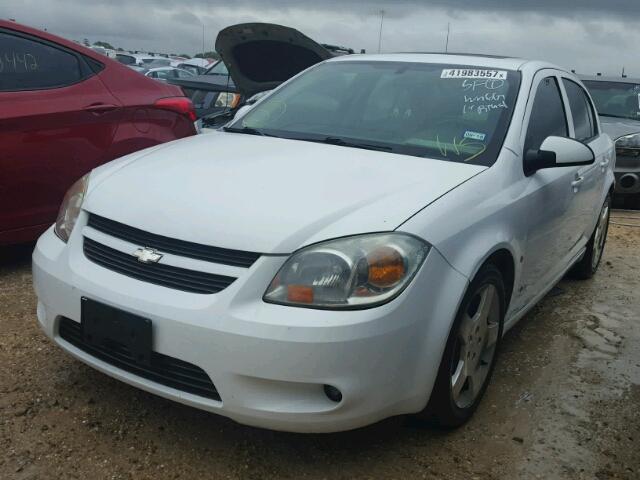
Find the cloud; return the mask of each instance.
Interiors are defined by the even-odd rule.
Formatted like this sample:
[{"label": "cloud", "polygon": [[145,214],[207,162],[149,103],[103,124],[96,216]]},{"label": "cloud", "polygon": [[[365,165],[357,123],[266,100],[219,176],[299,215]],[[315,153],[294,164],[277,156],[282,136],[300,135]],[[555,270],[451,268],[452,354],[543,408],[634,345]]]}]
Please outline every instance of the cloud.
[{"label": "cloud", "polygon": [[0,17],[10,17],[27,24],[73,39],[105,40],[127,49],[193,53],[202,50],[202,25],[205,25],[205,48],[212,48],[218,30],[231,24],[250,21],[276,22],[294,27],[320,42],[345,45],[358,50],[377,51],[381,9],[385,11],[383,51],[439,51],[444,49],[447,25],[451,25],[450,49],[457,51],[511,55],[546,60],[586,73],[602,72],[617,75],[625,64],[629,73],[640,75],[640,65],[636,68],[635,47],[640,40],[636,25],[640,15],[640,2],[636,0],[450,0],[325,0],[321,1],[287,0],[182,0],[178,3],[174,0],[110,0],[3,0],[0,6]]}]

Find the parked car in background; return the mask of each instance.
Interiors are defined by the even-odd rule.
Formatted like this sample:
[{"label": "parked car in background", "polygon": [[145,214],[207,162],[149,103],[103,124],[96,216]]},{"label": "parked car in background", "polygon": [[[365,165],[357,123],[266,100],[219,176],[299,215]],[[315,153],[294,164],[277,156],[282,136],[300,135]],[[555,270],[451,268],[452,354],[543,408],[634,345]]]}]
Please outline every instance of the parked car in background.
[{"label": "parked car in background", "polygon": [[174,84],[182,87],[186,95],[192,99],[198,116],[204,122],[214,126],[226,123],[238,107],[257,93],[271,89],[305,69],[323,60],[352,52],[344,47],[328,46],[328,48],[316,42],[295,29],[280,25],[260,23],[250,23],[231,26],[220,31],[216,39],[215,48],[222,60],[214,65],[202,75],[187,79],[169,80]]},{"label": "parked car in background", "polygon": [[202,75],[211,67],[214,62],[210,62],[209,60],[201,58],[192,58],[184,61],[175,65],[177,68],[181,68],[187,70],[191,72],[195,75]]},{"label": "parked car in background", "polygon": [[151,68],[142,72],[146,76],[164,82],[166,82],[172,79],[185,79],[192,78],[194,74],[186,70],[181,69],[173,67],[160,67],[158,68]]},{"label": "parked car in background", "polygon": [[139,74],[118,62],[73,42],[12,22],[0,21],[0,54],[2,69],[0,77],[0,198],[0,245],[33,240],[55,220],[58,208],[68,187],[84,174],[101,164],[129,153],[195,133],[193,106],[178,87],[163,84]]},{"label": "parked car in background", "polygon": [[137,60],[135,56],[131,55],[132,54],[118,52],[116,55],[116,60],[125,65],[130,66],[137,66]]},{"label": "parked car in background", "polygon": [[102,47],[93,45],[95,46],[93,46],[89,47],[93,50],[103,55],[107,56],[111,58],[116,58],[116,52],[115,50]]},{"label": "parked car in background", "polygon": [[146,67],[150,63],[154,61],[159,59],[159,57],[152,56],[144,54],[125,53],[119,52],[116,55],[116,60],[119,62],[129,66],[133,66]]},{"label": "parked car in background", "polygon": [[150,61],[143,63],[145,67],[150,69],[154,68],[167,67],[171,67],[174,62],[170,59],[169,58],[157,57]]},{"label": "parked car in background", "polygon": [[191,72],[194,76],[197,75],[201,75],[205,73],[208,69],[208,67],[204,67],[183,63],[179,63],[181,64],[176,65],[176,67]]},{"label": "parked car in background", "polygon": [[241,96],[236,87],[223,61],[220,60],[210,67],[203,73],[189,78],[179,79],[171,79],[169,83],[181,87],[184,92],[193,102],[197,117],[201,118],[209,116],[214,116],[235,108],[240,104]]},{"label": "parked car in background", "polygon": [[[576,76],[553,65],[519,59],[460,55],[396,54],[340,57],[317,64],[264,97],[223,129],[133,155],[94,170],[70,188],[56,224],[39,239],[33,258],[38,320],[45,333],[71,355],[115,378],[161,396],[259,427],[304,432],[326,432],[357,428],[397,414],[414,414],[452,428],[470,419],[487,388],[503,336],[570,270],[578,278],[591,278],[600,264],[607,234],[614,144],[601,128],[588,93]],[[250,93],[275,84],[317,59],[298,44],[247,47],[257,55],[224,57]],[[271,70],[274,54],[289,50],[289,71]]]},{"label": "parked car in background", "polygon": [[593,76],[594,77],[582,77],[583,82],[587,86],[594,101],[602,123],[603,130],[611,136],[616,145],[616,161],[615,168],[616,186],[615,193],[622,197],[633,196],[637,198],[640,196],[640,79]]}]

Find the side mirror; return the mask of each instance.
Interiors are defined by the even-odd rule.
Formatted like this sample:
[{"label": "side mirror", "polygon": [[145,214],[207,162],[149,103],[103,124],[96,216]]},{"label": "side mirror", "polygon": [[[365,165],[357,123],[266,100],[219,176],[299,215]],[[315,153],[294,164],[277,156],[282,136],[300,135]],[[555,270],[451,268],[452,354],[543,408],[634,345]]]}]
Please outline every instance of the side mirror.
[{"label": "side mirror", "polygon": [[551,136],[546,138],[538,150],[529,150],[525,152],[524,163],[524,172],[527,177],[542,169],[551,168],[586,165],[592,164],[595,160],[595,155],[591,148],[585,144],[577,140],[564,137]]}]

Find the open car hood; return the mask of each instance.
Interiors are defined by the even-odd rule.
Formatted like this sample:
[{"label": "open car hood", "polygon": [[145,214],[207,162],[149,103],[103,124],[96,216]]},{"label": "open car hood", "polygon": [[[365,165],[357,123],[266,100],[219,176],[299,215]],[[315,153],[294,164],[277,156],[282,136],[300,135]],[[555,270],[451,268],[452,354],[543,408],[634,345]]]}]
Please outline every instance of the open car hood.
[{"label": "open car hood", "polygon": [[220,31],[216,40],[215,48],[225,63],[238,90],[247,98],[263,91],[270,90],[309,67],[334,56],[329,50],[295,29],[275,24],[259,23],[246,23],[230,26]]}]

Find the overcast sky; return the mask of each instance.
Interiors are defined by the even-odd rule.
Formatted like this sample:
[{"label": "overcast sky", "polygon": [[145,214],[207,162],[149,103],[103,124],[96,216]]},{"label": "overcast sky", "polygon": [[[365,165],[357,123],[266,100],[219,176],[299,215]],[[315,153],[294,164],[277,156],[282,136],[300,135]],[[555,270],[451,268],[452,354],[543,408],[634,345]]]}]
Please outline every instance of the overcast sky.
[{"label": "overcast sky", "polygon": [[192,54],[202,50],[202,25],[205,26],[206,49],[212,49],[217,31],[228,25],[250,21],[273,22],[295,27],[317,41],[377,52],[381,8],[385,11],[382,48],[384,52],[407,51],[443,51],[445,46],[447,23],[451,24],[449,51],[503,54],[551,61],[582,73],[619,75],[623,66],[630,75],[640,76],[640,27],[640,0],[405,0],[224,0],[0,0],[0,18],[8,18],[76,40],[103,40],[126,49],[148,50]]}]

